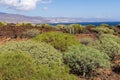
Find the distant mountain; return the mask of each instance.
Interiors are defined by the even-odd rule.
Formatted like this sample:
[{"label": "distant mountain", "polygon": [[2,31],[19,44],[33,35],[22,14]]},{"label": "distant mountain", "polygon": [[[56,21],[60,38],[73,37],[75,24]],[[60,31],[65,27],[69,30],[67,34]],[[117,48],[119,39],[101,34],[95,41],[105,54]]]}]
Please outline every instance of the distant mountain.
[{"label": "distant mountain", "polygon": [[26,22],[35,23],[70,23],[85,22],[100,22],[104,21],[102,22],[107,21],[113,21],[109,19],[92,18],[75,18],[61,17],[46,17],[36,16],[34,17],[26,16],[18,14],[14,14],[4,13],[0,12],[0,21],[12,23]]},{"label": "distant mountain", "polygon": [[38,23],[48,22],[48,20],[44,19],[46,18],[40,17],[31,17],[17,14],[12,14],[4,13],[0,13],[0,21],[8,22],[12,23],[23,22]]}]

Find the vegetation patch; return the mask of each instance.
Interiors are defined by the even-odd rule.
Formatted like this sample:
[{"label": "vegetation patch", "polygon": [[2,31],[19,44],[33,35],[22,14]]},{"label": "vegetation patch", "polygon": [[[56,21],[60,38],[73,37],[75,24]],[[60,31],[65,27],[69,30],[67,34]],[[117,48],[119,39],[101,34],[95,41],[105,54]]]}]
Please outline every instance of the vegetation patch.
[{"label": "vegetation patch", "polygon": [[0,56],[0,79],[3,80],[77,80],[77,77],[73,75],[70,75],[68,71],[69,71],[69,68],[65,67],[61,67],[55,66],[52,68],[49,67],[45,65],[41,65],[34,63],[35,60],[28,54],[23,53],[19,52],[4,52],[6,53],[1,53]]},{"label": "vegetation patch", "polygon": [[111,34],[103,34],[99,37],[100,38],[91,44],[92,46],[90,47],[93,47],[101,51],[102,52],[106,53],[112,58],[117,55],[120,55],[120,38]]},{"label": "vegetation patch", "polygon": [[101,53],[101,52],[97,50],[83,45],[78,45],[80,46],[75,46],[69,47],[69,48],[65,54],[64,57],[65,63],[71,68],[71,72],[75,74],[86,76],[88,76],[92,74],[92,70],[93,71],[98,68],[110,68],[110,64],[109,57],[107,54],[103,53]]},{"label": "vegetation patch", "polygon": [[18,41],[13,41],[8,43],[4,45],[1,45],[0,48],[0,52],[8,52],[9,50],[9,52],[13,51],[17,51],[22,52],[29,54],[34,58],[36,63],[39,64],[45,64],[51,67],[51,66],[55,65],[59,65],[58,66],[62,64],[62,54],[51,46],[45,43],[39,43],[32,41],[24,41],[16,42]]},{"label": "vegetation patch", "polygon": [[36,38],[33,38],[34,41],[41,42],[45,42],[51,45],[55,48],[63,52],[70,46],[75,45],[76,45],[80,44],[76,37],[73,35],[68,34],[60,32],[46,32],[48,33],[44,33],[35,37]]}]

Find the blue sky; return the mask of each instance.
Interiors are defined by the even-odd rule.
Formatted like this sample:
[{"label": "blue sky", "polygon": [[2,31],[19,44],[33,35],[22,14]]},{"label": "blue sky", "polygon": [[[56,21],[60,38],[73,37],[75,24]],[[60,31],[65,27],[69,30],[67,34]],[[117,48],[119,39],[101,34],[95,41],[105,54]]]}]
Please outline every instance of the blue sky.
[{"label": "blue sky", "polygon": [[[32,4],[28,4],[30,5],[26,5],[25,4],[26,10],[23,9],[25,9],[22,5],[22,8],[18,6],[12,4],[7,4],[9,3],[5,2],[7,0],[2,0],[3,2],[0,2],[0,12],[5,12],[10,13],[21,14],[31,16],[35,16],[52,17],[74,17],[91,18],[110,18],[119,19],[120,15],[120,0],[29,0],[29,1],[33,1],[32,2],[31,3],[34,1],[35,1],[35,2],[32,7],[29,6]],[[23,4],[24,2],[25,1],[28,3],[30,3],[30,2],[27,2],[27,0],[20,0],[22,1]],[[15,1],[15,0],[11,0],[11,1]],[[42,1],[46,1],[46,2],[42,2]],[[47,3],[47,1],[48,1],[50,2]],[[18,5],[19,3],[17,2],[17,4]],[[19,1],[17,0],[16,0],[16,1]]]}]

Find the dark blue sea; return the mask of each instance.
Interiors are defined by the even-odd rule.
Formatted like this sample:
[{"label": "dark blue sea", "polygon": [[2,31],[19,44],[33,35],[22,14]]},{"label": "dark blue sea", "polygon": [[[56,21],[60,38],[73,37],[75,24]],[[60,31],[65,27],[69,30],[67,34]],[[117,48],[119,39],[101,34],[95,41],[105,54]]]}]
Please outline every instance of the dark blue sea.
[{"label": "dark blue sea", "polygon": [[93,25],[98,26],[102,24],[107,24],[111,26],[115,26],[119,24],[120,24],[120,22],[81,22],[77,23],[51,23],[51,25],[56,26],[58,24],[70,25],[71,24],[80,24],[85,26],[86,25],[92,24]]}]

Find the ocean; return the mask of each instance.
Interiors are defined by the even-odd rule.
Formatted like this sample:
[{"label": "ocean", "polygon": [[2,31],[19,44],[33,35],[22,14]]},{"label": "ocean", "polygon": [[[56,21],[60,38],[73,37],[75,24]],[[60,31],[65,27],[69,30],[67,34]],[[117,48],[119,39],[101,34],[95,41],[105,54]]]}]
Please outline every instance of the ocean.
[{"label": "ocean", "polygon": [[70,25],[71,24],[80,24],[85,26],[91,24],[97,26],[98,26],[102,24],[107,24],[111,26],[115,26],[119,24],[120,24],[120,22],[80,22],[78,23],[50,23],[50,25],[55,26],[58,24]]}]

